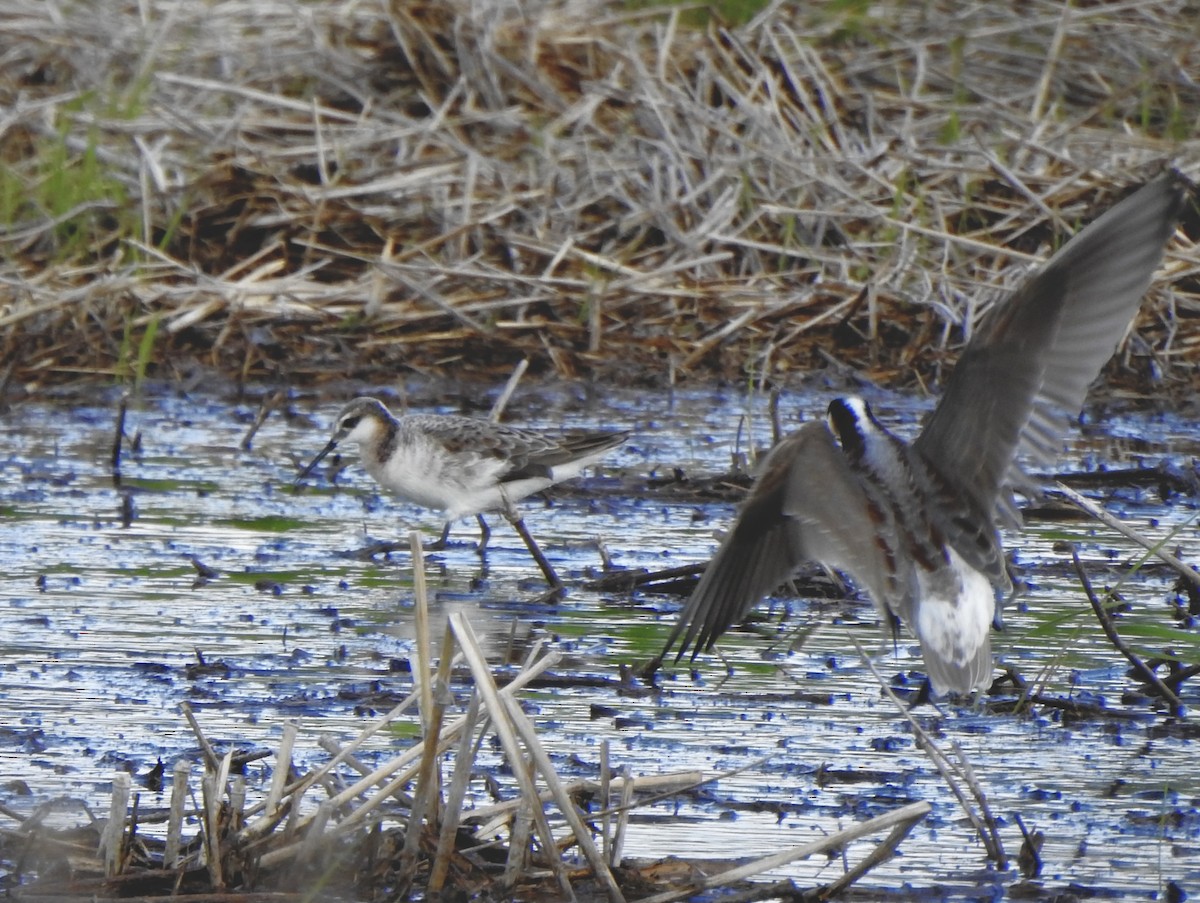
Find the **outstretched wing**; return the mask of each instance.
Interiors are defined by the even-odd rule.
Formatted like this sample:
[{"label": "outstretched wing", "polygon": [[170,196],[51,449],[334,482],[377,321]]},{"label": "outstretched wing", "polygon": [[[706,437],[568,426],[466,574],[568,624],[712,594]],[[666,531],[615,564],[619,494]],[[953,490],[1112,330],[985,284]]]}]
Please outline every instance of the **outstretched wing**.
[{"label": "outstretched wing", "polygon": [[693,655],[710,647],[725,630],[742,619],[764,596],[787,580],[801,563],[815,560],[848,571],[874,595],[886,586],[887,563],[882,546],[877,540],[879,525],[871,516],[875,509],[824,421],[811,421],[780,442],[771,451],[734,524],[681,613],[665,647],[664,656],[679,642],[677,659],[693,648]]},{"label": "outstretched wing", "polygon": [[974,335],[951,376],[944,395],[913,447],[941,474],[972,493],[984,512],[999,503],[1008,511],[1008,497],[1000,498],[1002,488],[1022,483],[1019,460],[1038,466],[1052,462],[1061,450],[1062,437],[1080,409],[1088,387],[1113,352],[1137,310],[1174,227],[1185,197],[1185,186],[1179,175],[1169,171],[1117,204],[1072,239],[1004,303],[993,309]]}]

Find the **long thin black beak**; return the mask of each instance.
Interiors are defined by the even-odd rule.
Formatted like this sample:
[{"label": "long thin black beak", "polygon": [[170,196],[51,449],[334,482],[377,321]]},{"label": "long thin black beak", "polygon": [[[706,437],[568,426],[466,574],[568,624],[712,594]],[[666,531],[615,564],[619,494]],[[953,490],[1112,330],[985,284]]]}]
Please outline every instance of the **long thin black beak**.
[{"label": "long thin black beak", "polygon": [[300,485],[326,456],[337,447],[338,441],[336,437],[329,441],[326,445],[300,473],[293,484],[297,489]]}]

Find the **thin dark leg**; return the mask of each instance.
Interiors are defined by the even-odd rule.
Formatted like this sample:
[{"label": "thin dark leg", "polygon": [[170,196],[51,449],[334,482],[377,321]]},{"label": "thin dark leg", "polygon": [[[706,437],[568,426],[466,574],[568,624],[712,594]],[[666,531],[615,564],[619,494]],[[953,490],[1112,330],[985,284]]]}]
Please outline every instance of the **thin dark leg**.
[{"label": "thin dark leg", "polygon": [[476,516],[480,531],[480,539],[477,548],[478,553],[483,553],[487,546],[490,539],[491,531],[482,514],[477,514]]},{"label": "thin dark leg", "polygon": [[423,546],[424,551],[438,551],[446,549],[448,544],[448,539],[451,527],[450,522],[446,522],[442,532],[440,538]]},{"label": "thin dark leg", "polygon": [[564,584],[543,554],[521,518],[511,503],[506,498],[503,512],[505,517],[521,537],[550,585],[556,591],[564,590]]}]

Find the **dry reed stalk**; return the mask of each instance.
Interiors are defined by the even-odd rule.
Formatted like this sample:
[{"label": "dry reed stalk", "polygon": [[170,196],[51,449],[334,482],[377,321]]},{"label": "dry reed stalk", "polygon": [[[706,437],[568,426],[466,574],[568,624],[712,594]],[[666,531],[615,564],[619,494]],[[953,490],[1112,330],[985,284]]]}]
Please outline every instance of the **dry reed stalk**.
[{"label": "dry reed stalk", "polygon": [[[534,824],[533,810],[529,801],[523,795],[517,799],[518,806],[512,817],[509,833],[509,841],[504,871],[500,882],[502,887],[511,892],[521,878],[527,873],[531,849],[531,841]],[[533,781],[532,769],[524,763],[517,763],[515,767],[526,771],[528,780]]]},{"label": "dry reed stalk", "polygon": [[632,802],[635,783],[631,778],[630,767],[627,765],[622,767],[622,780],[617,819],[611,850],[611,855],[608,861],[614,869],[621,865],[625,835],[632,809]]},{"label": "dry reed stalk", "polygon": [[208,770],[216,770],[220,765],[220,759],[207,739],[187,702],[181,702],[179,707],[196,737]]},{"label": "dry reed stalk", "polygon": [[[450,667],[454,653],[454,636],[448,624],[445,629],[438,669],[435,680],[436,692],[431,693],[432,708],[425,724],[424,748],[417,779],[417,786],[406,829],[404,845],[399,863],[397,880],[400,887],[407,889],[413,885],[425,822],[436,832],[438,820],[437,798],[440,792],[440,745],[438,741],[443,721],[449,689]],[[430,681],[429,661],[422,662],[426,680]],[[420,538],[415,535],[416,556],[420,554]],[[423,562],[416,565],[423,569]],[[425,589],[422,580],[421,593]]]},{"label": "dry reed stalk", "polygon": [[919,821],[915,819],[894,826],[888,836],[865,857],[844,873],[841,877],[822,888],[820,892],[823,899],[834,898],[866,874],[873,868],[891,859],[895,854],[900,843],[911,831]]},{"label": "dry reed stalk", "polygon": [[[329,799],[334,809],[345,805],[373,786],[379,785],[377,792],[362,803],[327,832],[330,836],[342,836],[360,828],[371,818],[378,808],[400,788],[413,780],[419,772],[419,761],[424,751],[424,744],[419,744],[383,764],[357,782]],[[559,653],[551,653],[538,661],[529,665],[499,692],[501,697],[515,694],[561,660]],[[295,857],[300,852],[301,844],[293,843],[272,849],[262,854],[259,861],[263,868],[272,868]],[[466,724],[466,716],[457,719],[442,730],[438,745],[438,755],[450,748]],[[299,816],[293,807],[294,820],[288,834],[306,831],[313,820],[313,816]],[[239,844],[248,838],[256,826],[247,826],[238,838]],[[303,781],[297,783],[297,792],[308,786],[311,782]],[[409,764],[418,759],[416,767]]]},{"label": "dry reed stalk", "polygon": [[174,869],[178,863],[182,842],[182,831],[184,814],[188,796],[188,784],[191,768],[186,761],[178,760],[173,769],[169,817],[162,864],[164,869]]},{"label": "dry reed stalk", "polygon": [[[553,766],[540,741],[535,728],[521,709],[518,702],[510,696],[503,700],[507,705],[508,714],[517,733],[551,793],[556,803],[571,829],[577,843],[598,879],[604,887],[610,899],[616,903],[623,903],[624,897],[612,874],[607,862],[596,847],[590,830],[584,821]],[[535,788],[529,799],[536,802],[538,795]]]},{"label": "dry reed stalk", "polygon": [[[624,776],[613,778],[610,782],[610,790],[623,796],[628,788],[629,793],[651,793],[651,797],[640,802],[639,806],[649,805],[662,800],[736,774],[760,764],[763,760],[758,760],[754,763],[724,773],[706,776],[696,771],[671,772],[662,774],[631,777]],[[475,835],[484,837],[509,821],[520,800],[514,799],[472,809],[472,820],[478,824]],[[567,783],[565,789],[569,795],[599,792],[599,785],[589,780],[582,779]],[[554,795],[547,789],[539,794],[539,800],[544,803],[554,801]],[[620,805],[607,808],[596,814],[600,816],[611,815],[620,811]]]},{"label": "dry reed stalk", "polygon": [[264,804],[264,810],[269,813],[275,812],[280,805],[292,766],[292,752],[299,730],[298,725],[293,721],[286,721],[283,727],[279,746],[276,752],[276,765]]},{"label": "dry reed stalk", "polygon": [[528,368],[528,358],[522,358],[514,368],[503,389],[490,410],[488,418],[489,422],[496,423],[500,422],[504,411],[524,374]]},{"label": "dry reed stalk", "polygon": [[413,570],[414,616],[414,628],[416,644],[416,659],[412,671],[420,696],[419,713],[423,730],[428,741],[437,735],[430,729],[434,706],[433,697],[427,591],[424,565],[422,536],[417,530],[409,533],[409,544]]},{"label": "dry reed stalk", "polygon": [[111,877],[118,874],[122,871],[124,845],[123,845],[125,817],[128,807],[131,790],[131,776],[126,773],[118,773],[113,776],[113,787],[110,802],[109,816],[100,838],[99,853],[104,862],[105,875]]},{"label": "dry reed stalk", "polygon": [[432,895],[439,894],[444,887],[449,870],[450,855],[454,848],[458,827],[461,821],[462,807],[469,784],[474,760],[473,747],[477,749],[473,742],[474,729],[479,716],[481,701],[480,694],[476,691],[471,694],[458,747],[455,752],[455,767],[446,799],[445,811],[446,815],[442,824],[427,891]]},{"label": "dry reed stalk", "polygon": [[600,741],[599,752],[599,798],[605,811],[600,815],[600,833],[602,841],[602,853],[605,860],[610,866],[615,864],[612,856],[611,813],[611,798],[609,750],[609,741],[605,739]]},{"label": "dry reed stalk", "polygon": [[565,867],[558,855],[554,837],[538,799],[538,794],[517,738],[517,729],[511,721],[511,709],[507,707],[494,682],[481,648],[471,626],[461,612],[454,612],[450,617],[450,624],[486,705],[494,728],[509,759],[523,798],[529,801],[534,826],[544,854],[563,891],[569,897],[574,897]]},{"label": "dry reed stalk", "polygon": [[[670,903],[697,895],[703,892],[760,876],[770,870],[798,860],[839,849],[866,836],[882,831],[891,831],[889,837],[883,841],[880,848],[890,854],[901,839],[932,810],[929,802],[919,801],[839,831],[820,840],[797,846],[722,872],[712,877],[690,882],[686,889],[678,889],[641,898],[637,903]],[[874,852],[867,857],[873,864],[880,860]]]},{"label": "dry reed stalk", "polygon": [[[372,724],[363,729],[351,743],[341,747],[331,760],[294,782],[283,787],[279,795],[280,799],[302,793],[307,788],[330,773],[336,766],[348,758],[370,738],[393,722],[416,703],[419,694],[414,692],[391,710]],[[278,806],[272,808],[267,806],[267,800],[249,809],[247,815],[266,811],[259,825],[248,826],[242,833],[269,832],[278,817]],[[369,783],[356,785],[360,792],[376,782],[381,781],[397,767],[394,760],[390,767],[366,772],[366,777],[373,778]],[[242,836],[241,841],[248,839]]]},{"label": "dry reed stalk", "polygon": [[224,756],[216,770],[206,770],[202,779],[203,825],[205,864],[209,872],[211,885],[220,890],[225,890],[225,879],[223,867],[223,826],[221,822],[222,799],[224,795],[233,755],[232,750]]},{"label": "dry reed stalk", "polygon": [[326,830],[336,808],[327,800],[319,804],[300,845],[299,854],[301,861],[312,862],[322,850],[327,840]]},{"label": "dry reed stalk", "polygon": [[227,793],[229,816],[228,830],[235,833],[245,822],[245,804],[247,791],[245,775],[238,774],[232,776]]},{"label": "dry reed stalk", "polygon": [[[331,736],[324,734],[318,738],[317,744],[332,756],[337,756],[341,762],[360,774],[364,776],[372,774],[373,768],[360,760],[352,754],[346,754],[342,746],[335,741]],[[397,789],[393,794],[393,799],[403,807],[410,808],[414,802],[411,796]]]}]

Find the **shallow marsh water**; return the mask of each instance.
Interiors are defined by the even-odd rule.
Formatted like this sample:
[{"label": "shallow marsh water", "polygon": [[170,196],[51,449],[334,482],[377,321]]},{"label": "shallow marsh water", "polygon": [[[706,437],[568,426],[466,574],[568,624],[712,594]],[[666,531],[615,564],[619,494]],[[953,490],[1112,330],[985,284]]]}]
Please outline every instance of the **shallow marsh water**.
[{"label": "shallow marsh water", "polygon": [[[627,856],[720,858],[769,854],[914,800],[929,800],[934,811],[901,846],[902,854],[860,882],[869,895],[931,899],[1052,897],[1057,893],[1155,899],[1169,882],[1200,894],[1200,761],[1191,724],[1172,721],[1129,693],[1125,663],[1104,639],[1056,541],[1077,540],[1097,587],[1113,584],[1139,556],[1130,543],[1086,521],[1033,521],[1023,534],[1005,537],[1031,586],[995,643],[998,654],[1031,680],[1048,670],[1047,693],[1105,706],[1111,714],[1074,720],[1047,706],[1019,716],[963,707],[919,708],[920,721],[945,745],[960,743],[995,811],[1011,858],[1021,844],[1014,814],[1046,835],[1041,877],[1023,886],[1016,869],[992,871],[961,811],[852,646],[878,651],[880,635],[872,605],[857,599],[794,600],[767,608],[757,629],[733,631],[721,644],[733,676],[714,658],[666,671],[657,694],[620,693],[617,669],[657,653],[681,599],[644,593],[594,592],[584,586],[601,568],[599,539],[618,567],[656,570],[706,559],[732,505],[656,488],[646,478],[727,472],[743,413],[759,445],[767,438],[764,400],[721,392],[586,394],[533,388],[514,399],[510,418],[534,425],[628,427],[636,434],[582,490],[554,491],[552,508],[530,499],[523,507],[529,525],[572,588],[560,603],[539,604],[540,576],[514,533],[497,518],[485,565],[473,549],[474,523],[456,525],[453,547],[427,561],[435,619],[464,608],[496,659],[519,656],[538,640],[567,654],[558,673],[599,677],[596,686],[533,690],[523,696],[563,774],[594,777],[605,738],[615,764],[641,775],[696,768],[712,772],[751,767],[692,796],[639,811],[626,842]],[[60,796],[105,812],[112,773],[198,755],[178,704],[189,701],[208,737],[221,748],[273,750],[288,718],[302,725],[297,759],[319,761],[318,734],[348,739],[412,688],[399,663],[412,654],[412,570],[406,553],[366,562],[338,552],[441,528],[437,516],[390,500],[353,464],[332,485],[316,475],[302,494],[290,491],[297,467],[323,445],[338,404],[297,401],[267,420],[247,452],[239,449],[258,402],[165,393],[131,404],[126,431],[142,435],[140,451],[124,455],[120,489],[109,470],[116,401],[23,403],[6,414],[0,490],[3,632],[0,636],[0,803],[22,812]],[[1193,473],[1200,429],[1189,415],[1106,409],[1073,435],[1064,470],[1170,465]],[[1138,529],[1165,534],[1188,562],[1200,560],[1195,497],[1123,488],[1106,506]],[[1128,635],[1176,627],[1176,645],[1196,660],[1200,628],[1175,620],[1174,576],[1150,564],[1121,585],[1131,610],[1119,624]],[[882,420],[910,435],[926,403],[883,394],[871,398]],[[831,393],[819,390],[783,400],[785,425],[823,411]],[[816,883],[837,878],[842,861],[797,862],[777,873]],[[907,643],[874,657],[888,679],[919,665]],[[369,746],[367,760],[412,740],[402,730]],[[787,652],[787,634],[794,625],[812,630],[798,650]],[[78,803],[64,804],[61,824],[80,823]],[[221,573],[199,582],[192,558]],[[143,789],[143,807],[163,805],[166,799]],[[1196,689],[1185,684],[1185,699],[1195,711]],[[266,776],[271,756],[250,765]],[[212,668],[189,671],[201,656]]]}]

